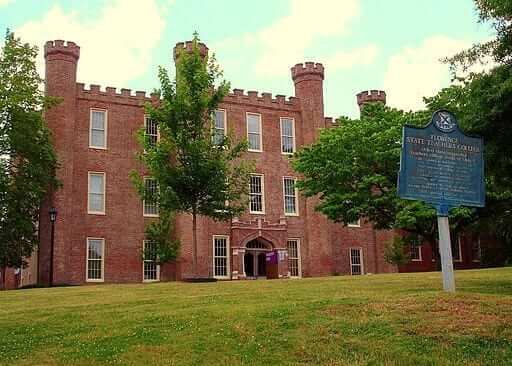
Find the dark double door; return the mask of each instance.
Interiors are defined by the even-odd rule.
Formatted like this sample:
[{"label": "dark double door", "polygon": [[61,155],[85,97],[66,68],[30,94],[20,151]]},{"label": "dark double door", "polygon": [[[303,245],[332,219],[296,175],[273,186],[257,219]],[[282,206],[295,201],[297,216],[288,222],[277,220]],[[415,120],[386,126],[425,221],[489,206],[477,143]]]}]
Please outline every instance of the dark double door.
[{"label": "dark double door", "polygon": [[266,266],[266,252],[259,252],[247,251],[244,256],[244,265],[245,273],[246,277],[264,277],[267,275]]}]

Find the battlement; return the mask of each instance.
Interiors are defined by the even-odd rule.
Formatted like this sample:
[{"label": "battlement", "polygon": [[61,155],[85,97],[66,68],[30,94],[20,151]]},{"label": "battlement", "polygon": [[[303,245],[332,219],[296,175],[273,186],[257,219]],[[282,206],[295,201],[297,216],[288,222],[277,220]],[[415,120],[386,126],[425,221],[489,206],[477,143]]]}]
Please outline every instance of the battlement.
[{"label": "battlement", "polygon": [[[193,50],[193,41],[188,41],[186,42],[181,42],[177,43],[175,47],[173,49],[173,57],[175,61],[181,52],[186,51],[184,52],[191,53]],[[198,41],[197,45],[200,54],[203,58],[207,57],[209,48],[203,43]]]},{"label": "battlement", "polygon": [[365,91],[361,92],[356,95],[359,107],[366,103],[379,102],[386,104],[386,95],[385,91],[379,90],[371,90],[369,91]]},{"label": "battlement", "polygon": [[57,54],[65,54],[73,57],[78,61],[80,54],[80,47],[73,42],[69,41],[66,42],[62,40],[56,40],[52,41],[47,41],[44,47],[44,55],[45,59],[48,55]]},{"label": "battlement", "polygon": [[228,94],[223,100],[227,102],[240,103],[246,102],[247,103],[255,104],[259,106],[266,106],[270,108],[280,108],[286,106],[291,106],[296,107],[300,106],[300,99],[292,96],[288,97],[288,99],[283,95],[276,95],[275,98],[272,97],[272,93],[264,92],[260,93],[257,91],[248,91],[245,94],[243,89],[233,89],[233,92]]},{"label": "battlement", "polygon": [[322,81],[324,78],[324,68],[321,63],[307,62],[303,63],[299,63],[291,68],[292,78],[294,81],[298,78],[307,75],[315,75],[321,77]]},{"label": "battlement", "polygon": [[77,83],[77,92],[79,96],[83,97],[90,96],[88,97],[95,96],[110,97],[123,98],[127,100],[138,101],[155,101],[159,99],[158,93],[151,93],[149,97],[147,96],[145,91],[135,91],[135,94],[133,94],[131,89],[121,88],[118,93],[117,88],[113,87],[106,87],[103,91],[100,85],[94,84],[90,84],[89,89],[86,89],[84,83]]}]

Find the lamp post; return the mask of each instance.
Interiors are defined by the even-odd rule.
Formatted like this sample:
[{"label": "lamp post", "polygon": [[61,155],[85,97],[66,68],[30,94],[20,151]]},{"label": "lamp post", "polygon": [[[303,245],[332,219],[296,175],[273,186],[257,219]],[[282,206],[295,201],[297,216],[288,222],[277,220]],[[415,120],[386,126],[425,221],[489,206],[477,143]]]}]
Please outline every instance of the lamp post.
[{"label": "lamp post", "polygon": [[49,280],[49,287],[53,286],[53,277],[54,247],[54,233],[55,223],[57,215],[57,211],[55,207],[52,207],[49,211],[50,218],[51,224],[51,239],[50,237],[51,243],[50,259]]}]

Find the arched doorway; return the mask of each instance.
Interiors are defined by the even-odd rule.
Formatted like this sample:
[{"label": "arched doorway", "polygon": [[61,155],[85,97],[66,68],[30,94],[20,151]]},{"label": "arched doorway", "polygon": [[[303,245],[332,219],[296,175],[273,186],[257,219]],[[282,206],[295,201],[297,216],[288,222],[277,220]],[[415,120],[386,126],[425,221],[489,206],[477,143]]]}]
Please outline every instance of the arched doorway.
[{"label": "arched doorway", "polygon": [[266,255],[268,252],[272,251],[272,245],[264,240],[258,238],[250,241],[246,244],[246,248],[244,256],[244,266],[245,276],[248,278],[266,278],[267,274]]}]

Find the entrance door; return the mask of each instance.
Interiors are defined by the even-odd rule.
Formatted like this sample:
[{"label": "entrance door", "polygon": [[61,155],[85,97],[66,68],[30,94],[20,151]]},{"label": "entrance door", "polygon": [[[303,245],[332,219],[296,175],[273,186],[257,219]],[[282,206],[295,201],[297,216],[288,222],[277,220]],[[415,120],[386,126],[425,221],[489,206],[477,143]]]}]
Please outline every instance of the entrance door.
[{"label": "entrance door", "polygon": [[254,257],[252,253],[245,253],[244,258],[244,268],[246,277],[252,277],[255,275],[254,272]]},{"label": "entrance door", "polygon": [[260,253],[257,258],[258,274],[258,276],[266,276],[266,253]]}]

